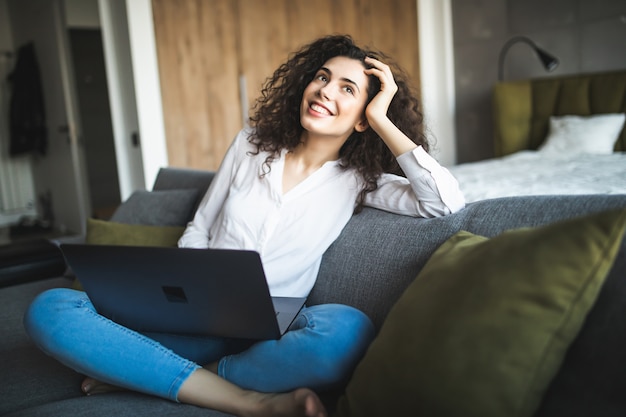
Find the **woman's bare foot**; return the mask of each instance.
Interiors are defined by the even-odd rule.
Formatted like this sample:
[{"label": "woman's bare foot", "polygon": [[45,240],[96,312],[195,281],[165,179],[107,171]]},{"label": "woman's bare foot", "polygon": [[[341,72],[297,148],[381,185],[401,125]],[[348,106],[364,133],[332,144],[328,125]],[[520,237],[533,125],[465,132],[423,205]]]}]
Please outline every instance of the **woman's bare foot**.
[{"label": "woman's bare foot", "polygon": [[302,388],[286,393],[264,393],[242,389],[204,368],[200,368],[195,371],[185,380],[178,393],[178,401],[217,410],[243,417],[267,416],[276,417],[284,416],[319,417],[326,417],[327,413],[319,397],[310,389]]},{"label": "woman's bare foot", "polygon": [[242,412],[242,417],[267,416],[277,417],[282,416],[327,417],[326,411],[318,396],[312,391],[306,388],[302,388],[288,393],[278,394],[266,394],[255,392],[249,392],[253,403],[258,404],[246,412]]},{"label": "woman's bare foot", "polygon": [[124,391],[123,388],[108,384],[92,378],[86,377],[81,384],[81,390],[87,395],[93,395],[117,391]]}]

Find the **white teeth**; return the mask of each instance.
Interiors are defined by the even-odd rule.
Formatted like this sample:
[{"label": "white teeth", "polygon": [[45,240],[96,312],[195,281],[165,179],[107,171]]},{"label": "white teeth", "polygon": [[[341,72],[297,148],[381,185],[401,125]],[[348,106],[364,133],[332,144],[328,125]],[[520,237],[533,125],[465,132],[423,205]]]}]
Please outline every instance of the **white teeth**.
[{"label": "white teeth", "polygon": [[325,114],[327,115],[331,115],[331,114],[327,109],[322,106],[318,105],[314,103],[315,104],[311,104],[311,109],[319,113]]}]

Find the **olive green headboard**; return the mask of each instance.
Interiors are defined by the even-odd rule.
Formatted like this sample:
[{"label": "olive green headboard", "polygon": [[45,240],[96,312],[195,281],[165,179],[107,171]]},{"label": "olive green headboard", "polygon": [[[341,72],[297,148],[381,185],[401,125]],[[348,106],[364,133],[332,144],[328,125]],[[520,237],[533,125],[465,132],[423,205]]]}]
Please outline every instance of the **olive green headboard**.
[{"label": "olive green headboard", "polygon": [[[495,87],[493,97],[495,149],[496,157],[527,149],[535,150],[540,146],[548,133],[549,117],[553,115],[588,115],[606,113],[626,113],[626,70],[618,71],[565,76],[498,83]],[[626,151],[626,126],[622,131],[615,147],[616,151]]]}]

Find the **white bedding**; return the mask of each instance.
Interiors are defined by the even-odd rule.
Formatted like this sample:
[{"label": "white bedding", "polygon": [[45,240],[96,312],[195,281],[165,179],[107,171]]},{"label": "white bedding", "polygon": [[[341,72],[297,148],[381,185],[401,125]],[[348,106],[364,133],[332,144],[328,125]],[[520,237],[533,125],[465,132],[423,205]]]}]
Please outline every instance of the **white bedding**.
[{"label": "white bedding", "polygon": [[505,157],[457,165],[448,168],[457,179],[468,203],[475,201],[500,197],[523,195],[570,194],[626,194],[626,153],[615,153],[603,155],[585,154],[564,156],[547,154],[536,151],[522,151]]}]

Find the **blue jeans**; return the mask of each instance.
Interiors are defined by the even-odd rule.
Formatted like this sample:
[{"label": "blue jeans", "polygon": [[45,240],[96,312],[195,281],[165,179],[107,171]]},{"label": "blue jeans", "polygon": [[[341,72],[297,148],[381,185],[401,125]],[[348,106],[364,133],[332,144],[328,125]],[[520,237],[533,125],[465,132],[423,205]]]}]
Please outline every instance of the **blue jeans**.
[{"label": "blue jeans", "polygon": [[140,333],[122,326],[98,314],[84,292],[67,289],[53,289],[40,294],[31,304],[25,315],[24,324],[27,332],[35,343],[46,353],[78,372],[110,384],[176,401],[179,390],[185,380],[199,367],[219,360],[218,375],[243,388],[264,392],[285,392],[301,387],[307,387],[318,391],[332,388],[346,381],[373,338],[375,333],[373,325],[367,316],[355,308],[337,304],[328,304],[303,308],[289,330],[281,339],[252,342],[235,339],[155,333]]}]

